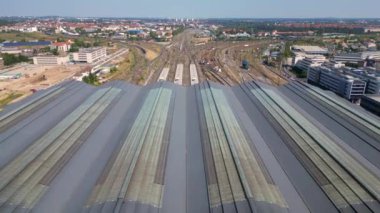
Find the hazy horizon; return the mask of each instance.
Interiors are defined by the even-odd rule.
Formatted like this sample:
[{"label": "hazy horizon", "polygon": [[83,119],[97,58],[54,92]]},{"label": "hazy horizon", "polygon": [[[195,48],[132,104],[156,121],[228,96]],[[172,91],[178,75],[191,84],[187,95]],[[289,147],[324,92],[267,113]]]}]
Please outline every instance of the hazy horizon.
[{"label": "hazy horizon", "polygon": [[347,19],[352,18],[371,18],[375,19],[379,18],[380,1],[376,0],[365,0],[361,1],[347,0],[343,1],[315,0],[289,0],[286,2],[279,2],[275,0],[258,1],[252,0],[237,0],[233,1],[223,0],[216,2],[209,0],[204,1],[200,0],[163,0],[159,1],[145,0],[130,2],[119,0],[102,1],[98,0],[83,0],[79,1],[69,0],[62,2],[55,0],[31,0],[27,1],[19,0],[3,1],[0,11],[0,16],[52,16],[75,17],[93,17],[128,18],[214,18],[249,18],[253,19],[278,18],[287,18],[291,19],[298,18],[312,19],[325,18]]}]

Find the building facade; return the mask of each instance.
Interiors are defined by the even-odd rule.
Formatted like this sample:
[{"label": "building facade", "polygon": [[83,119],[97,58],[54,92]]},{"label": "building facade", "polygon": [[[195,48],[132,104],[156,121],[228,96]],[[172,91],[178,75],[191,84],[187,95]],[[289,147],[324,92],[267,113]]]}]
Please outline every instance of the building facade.
[{"label": "building facade", "polygon": [[308,56],[303,59],[298,61],[295,65],[295,67],[303,71],[307,71],[310,67],[314,67],[321,66],[326,60],[326,58],[324,56],[320,55],[315,55],[313,56]]},{"label": "building facade", "polygon": [[71,46],[71,44],[67,42],[55,42],[57,43],[53,43],[52,46],[53,49],[57,49],[60,52],[68,52],[70,50]]},{"label": "building facade", "polygon": [[80,52],[73,53],[73,60],[77,62],[89,63],[93,63],[100,60],[105,57],[107,56],[106,49],[107,48],[102,47],[98,47],[96,48],[83,48],[78,51]]},{"label": "building facade", "polygon": [[346,75],[339,70],[334,68],[330,68],[323,66],[319,67],[309,67],[307,78],[309,83],[315,84],[325,89],[327,89],[351,101],[355,101],[361,98],[365,93],[366,86],[366,82],[352,76]]},{"label": "building facade", "polygon": [[62,57],[60,56],[36,56],[38,57],[33,57],[33,63],[37,65],[60,65],[67,64],[69,61],[69,57],[67,56]]},{"label": "building facade", "polygon": [[341,54],[335,55],[333,60],[336,62],[350,63],[355,64],[359,64],[357,65],[362,66],[364,65],[366,60],[369,59],[376,60],[380,60],[380,51],[365,51],[367,52],[355,53],[351,53]]}]

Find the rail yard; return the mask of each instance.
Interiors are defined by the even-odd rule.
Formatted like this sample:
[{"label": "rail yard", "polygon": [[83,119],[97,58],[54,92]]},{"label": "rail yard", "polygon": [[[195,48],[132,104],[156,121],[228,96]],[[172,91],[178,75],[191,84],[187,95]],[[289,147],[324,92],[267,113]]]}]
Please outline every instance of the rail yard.
[{"label": "rail yard", "polygon": [[[230,86],[239,84],[246,81],[257,80],[272,85],[281,85],[287,82],[287,80],[273,71],[262,65],[259,59],[261,53],[269,43],[268,41],[224,42],[212,42],[201,45],[195,45],[194,40],[194,36],[198,30],[189,29],[184,32],[176,36],[170,44],[165,45],[160,48],[152,47],[153,44],[140,42],[129,45],[130,48],[135,48],[140,55],[147,55],[147,51],[154,48],[157,53],[153,59],[149,60],[141,56],[130,72],[138,76],[145,72],[142,82],[140,77],[126,77],[120,76],[116,79],[131,81],[137,84],[144,85],[162,80],[160,75],[164,69],[167,74],[166,81],[174,82],[180,80],[176,78],[177,66],[182,63],[183,69],[183,74],[181,78],[182,85],[187,86],[193,85],[195,81],[199,83],[207,80]],[[250,70],[244,70],[241,67],[241,59],[248,59],[252,65]],[[198,73],[195,76],[194,72]]]}]

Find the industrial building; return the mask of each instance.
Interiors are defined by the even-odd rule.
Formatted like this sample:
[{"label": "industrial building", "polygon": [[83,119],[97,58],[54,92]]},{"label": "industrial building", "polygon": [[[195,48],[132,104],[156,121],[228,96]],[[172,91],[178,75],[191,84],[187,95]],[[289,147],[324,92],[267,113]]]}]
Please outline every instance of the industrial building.
[{"label": "industrial building", "polygon": [[273,87],[256,82],[248,82],[233,87],[229,87],[207,81],[187,88],[168,82],[160,82],[142,87],[118,81],[95,87],[80,82],[66,81],[56,86],[36,93],[30,97],[5,108],[0,114],[0,212],[7,212],[145,212],[179,213],[238,212],[306,213],[311,212],[380,212],[380,119],[357,106],[315,87],[296,81],[280,87]]},{"label": "industrial building", "polygon": [[63,65],[68,63],[69,61],[69,56],[35,56],[37,57],[33,57],[33,63],[36,65]]},{"label": "industrial building", "polygon": [[73,53],[73,60],[77,62],[89,63],[93,63],[98,61],[102,59],[107,56],[107,52],[105,47],[95,47],[93,48],[83,48],[79,49],[79,52],[77,52]]},{"label": "industrial building", "polygon": [[317,67],[310,67],[308,70],[307,79],[309,83],[315,84],[334,92],[343,97],[349,100],[355,101],[361,98],[361,96],[365,94],[366,86],[366,82],[359,79],[360,78],[355,78],[351,76],[344,73],[339,69],[323,66]]},{"label": "industrial building", "polygon": [[322,47],[316,46],[310,46],[304,45],[306,46],[300,45],[295,45],[291,46],[291,51],[295,53],[302,53],[310,55],[325,55],[329,54],[329,53],[328,49]]},{"label": "industrial building", "polygon": [[43,47],[50,46],[52,42],[48,41],[33,41],[31,42],[4,42],[0,44],[0,47],[6,47],[4,48],[11,47]]},{"label": "industrial building", "polygon": [[365,51],[367,52],[355,53],[347,53],[335,55],[333,59],[336,62],[341,62],[345,63],[358,64],[358,66],[364,66],[367,59],[378,60],[380,60],[380,51]]}]

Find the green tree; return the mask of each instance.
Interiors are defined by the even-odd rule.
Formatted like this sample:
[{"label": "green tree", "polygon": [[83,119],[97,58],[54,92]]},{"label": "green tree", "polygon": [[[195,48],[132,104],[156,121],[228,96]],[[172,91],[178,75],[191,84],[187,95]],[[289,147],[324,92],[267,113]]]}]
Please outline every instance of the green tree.
[{"label": "green tree", "polygon": [[55,48],[51,50],[51,52],[52,54],[57,56],[58,54],[59,56],[58,50]]},{"label": "green tree", "polygon": [[84,82],[88,84],[94,85],[96,85],[94,86],[99,85],[99,83],[98,79],[96,75],[92,73],[91,73],[87,76],[83,77],[82,81],[83,79],[83,83]]},{"label": "green tree", "polygon": [[4,65],[8,66],[11,65],[22,62],[28,62],[29,60],[29,58],[25,56],[21,55],[17,55],[19,56],[12,54],[8,54],[6,53],[2,55],[3,61],[4,61]]}]

